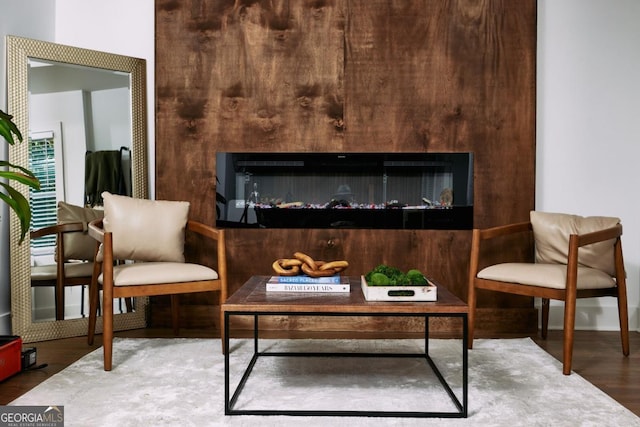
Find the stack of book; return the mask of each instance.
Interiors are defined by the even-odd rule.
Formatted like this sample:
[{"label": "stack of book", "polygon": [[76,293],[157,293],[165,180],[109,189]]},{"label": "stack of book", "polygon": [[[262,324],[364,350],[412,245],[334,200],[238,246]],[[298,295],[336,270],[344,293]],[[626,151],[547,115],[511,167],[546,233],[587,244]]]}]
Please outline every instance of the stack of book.
[{"label": "stack of book", "polygon": [[350,287],[349,278],[336,275],[325,277],[311,277],[306,275],[288,276],[272,276],[266,284],[266,288],[267,292],[312,292],[335,293],[350,293]]}]

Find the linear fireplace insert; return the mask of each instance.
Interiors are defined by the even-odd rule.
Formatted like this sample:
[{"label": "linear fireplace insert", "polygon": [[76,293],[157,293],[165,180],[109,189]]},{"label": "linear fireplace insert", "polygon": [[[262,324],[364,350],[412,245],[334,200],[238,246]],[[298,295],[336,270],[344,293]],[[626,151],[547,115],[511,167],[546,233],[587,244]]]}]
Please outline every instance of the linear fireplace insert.
[{"label": "linear fireplace insert", "polygon": [[218,227],[307,228],[439,229],[471,229],[473,225],[473,153],[248,153],[217,153],[217,190],[219,197],[216,204]]}]

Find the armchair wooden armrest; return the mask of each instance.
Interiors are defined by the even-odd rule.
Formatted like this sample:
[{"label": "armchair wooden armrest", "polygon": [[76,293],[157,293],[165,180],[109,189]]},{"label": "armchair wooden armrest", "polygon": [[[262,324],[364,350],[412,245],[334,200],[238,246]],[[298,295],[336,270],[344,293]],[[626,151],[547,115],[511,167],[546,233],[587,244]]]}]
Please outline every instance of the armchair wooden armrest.
[{"label": "armchair wooden armrest", "polygon": [[474,229],[474,233],[478,233],[479,240],[485,240],[508,235],[528,231],[532,231],[532,226],[531,222],[527,221],[528,222],[523,222],[506,225],[499,226],[483,229]]},{"label": "armchair wooden armrest", "polygon": [[76,222],[72,223],[58,224],[41,228],[37,230],[30,232],[31,239],[34,239],[48,235],[57,234],[61,235],[62,233],[83,231],[83,224],[80,222]]},{"label": "armchair wooden armrest", "polygon": [[103,226],[103,219],[97,219],[90,222],[88,228],[88,232],[90,236],[102,244],[104,241],[104,234],[105,232]]},{"label": "armchair wooden armrest", "polygon": [[626,278],[622,253],[621,238],[623,230],[621,224],[617,224],[616,226],[606,229],[583,234],[571,234],[569,240],[567,270],[568,281],[568,292],[572,295],[576,293],[577,270],[579,263],[579,248],[593,244],[603,242],[610,240],[614,240],[614,250],[615,276],[618,284]]},{"label": "armchair wooden armrest", "polygon": [[516,234],[526,232],[533,232],[532,223],[528,221],[482,229],[474,228],[472,234],[472,239],[470,259],[469,277],[470,283],[474,280],[479,270],[479,262],[481,251],[481,242],[492,239]]},{"label": "armchair wooden armrest", "polygon": [[220,290],[220,305],[227,299],[227,282],[226,245],[224,229],[218,229],[208,225],[192,220],[187,220],[187,230],[198,234],[202,236],[213,240],[217,242],[216,254],[217,256],[217,271],[223,283]]},{"label": "armchair wooden armrest", "polygon": [[589,233],[572,235],[570,236],[575,236],[577,246],[580,247],[595,243],[601,242],[609,240],[618,238],[622,236],[622,226],[623,225],[619,224],[615,226],[610,228]]}]

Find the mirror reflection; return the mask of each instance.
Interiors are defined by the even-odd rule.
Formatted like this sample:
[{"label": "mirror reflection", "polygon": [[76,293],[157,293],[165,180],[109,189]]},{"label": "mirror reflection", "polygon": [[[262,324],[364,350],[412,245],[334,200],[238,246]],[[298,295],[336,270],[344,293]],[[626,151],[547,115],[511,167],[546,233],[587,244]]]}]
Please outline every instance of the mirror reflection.
[{"label": "mirror reflection", "polygon": [[[132,147],[130,73],[43,60],[30,57],[28,63],[29,117],[29,167],[40,180],[41,190],[31,190],[29,198],[33,214],[31,230],[39,230],[56,224],[58,202],[62,201],[73,206],[100,208],[102,190],[117,194],[131,195],[131,162],[130,151]],[[56,268],[56,234],[47,234],[30,240],[32,275],[32,322],[80,318],[85,316],[88,305],[87,287],[91,276],[90,244],[85,259],[69,259],[66,264],[65,288],[60,290],[55,290]],[[124,312],[121,304],[117,309]],[[56,292],[64,293],[57,297]]]},{"label": "mirror reflection", "polygon": [[[20,245],[19,219],[14,215],[10,219],[10,257],[12,334],[21,336],[25,343],[87,334],[88,322],[88,286],[95,242],[83,230],[88,222],[102,215],[100,193],[105,190],[140,198],[148,198],[148,181],[146,123],[146,65],[143,59],[7,35],[7,110],[27,141],[9,147],[9,162],[28,168],[38,175],[43,185],[42,191],[29,193],[33,219],[31,235]],[[115,304],[114,331],[145,327],[147,297]],[[54,292],[56,277],[64,277],[63,292]],[[27,195],[28,187],[24,185],[16,189]],[[102,322],[98,318],[97,332],[101,332]],[[65,260],[64,264],[50,264],[56,260]]]}]

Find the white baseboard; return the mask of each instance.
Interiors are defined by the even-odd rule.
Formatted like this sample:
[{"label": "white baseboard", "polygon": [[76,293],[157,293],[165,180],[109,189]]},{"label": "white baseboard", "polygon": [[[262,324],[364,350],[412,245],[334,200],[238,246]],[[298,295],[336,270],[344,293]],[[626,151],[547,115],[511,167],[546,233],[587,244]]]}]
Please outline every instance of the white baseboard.
[{"label": "white baseboard", "polygon": [[[595,305],[581,306],[579,303],[576,313],[576,330],[618,331],[620,328],[617,305]],[[563,330],[564,308],[564,303],[552,302],[550,307],[549,324],[549,329],[556,330]],[[638,331],[639,324],[638,307],[629,307],[629,327],[630,331]],[[539,301],[535,305],[540,308]]]},{"label": "white baseboard", "polygon": [[[34,310],[33,314],[35,322],[42,321],[51,321],[55,320],[55,308],[52,304],[51,306],[40,307]],[[65,304],[65,319],[70,319],[81,318],[81,308],[80,304]],[[84,315],[88,317],[88,307],[86,304],[84,307]]]}]

